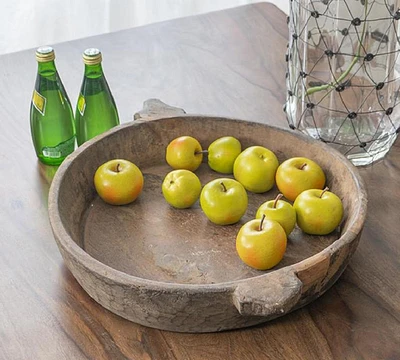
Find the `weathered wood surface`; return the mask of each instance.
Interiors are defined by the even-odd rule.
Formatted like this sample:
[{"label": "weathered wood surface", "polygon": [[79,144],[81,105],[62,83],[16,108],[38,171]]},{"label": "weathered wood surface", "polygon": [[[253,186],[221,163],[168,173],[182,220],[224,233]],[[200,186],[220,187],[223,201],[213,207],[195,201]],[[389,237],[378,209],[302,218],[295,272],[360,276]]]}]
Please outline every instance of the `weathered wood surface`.
[{"label": "weathered wood surface", "polygon": [[[136,121],[113,129],[99,139],[92,140],[73,154],[60,166],[50,189],[49,212],[51,223],[57,242],[68,267],[83,287],[97,301],[108,309],[128,319],[151,327],[182,332],[209,332],[249,326],[281,316],[317,298],[332,285],[346,267],[357,246],[366,215],[366,195],[363,182],[354,168],[346,159],[326,145],[295,133],[257,123],[202,116],[184,116]],[[254,218],[258,207],[265,201],[274,199],[278,193],[276,188],[264,194],[249,194],[249,205],[245,215],[238,223],[231,226],[220,226],[210,223],[202,212],[198,202],[188,210],[173,209],[165,201],[161,192],[162,181],[171,168],[165,163],[165,150],[169,142],[181,135],[195,136],[205,149],[217,138],[229,135],[238,138],[244,148],[254,145],[266,146],[276,154],[280,162],[295,156],[311,158],[323,168],[327,178],[327,186],[344,201],[344,220],[339,231],[324,237],[307,236],[298,229],[291,234],[284,260],[273,270],[266,272],[252,270],[241,262],[236,252],[235,241],[237,232],[244,223]],[[139,198],[128,206],[118,207],[107,205],[95,195],[93,180],[96,169],[106,161],[115,158],[127,159],[138,165],[144,175],[144,189]],[[196,172],[204,186],[210,180],[222,177],[203,163]]]},{"label": "weathered wood surface", "polygon": [[134,120],[152,120],[159,117],[169,117],[177,115],[181,115],[187,113],[183,109],[171,106],[165,103],[158,99],[147,99],[143,105],[143,109],[135,113],[133,117]]},{"label": "weathered wood surface", "polygon": [[[210,334],[185,334],[156,330],[127,321],[105,309],[89,297],[70,273],[60,255],[49,225],[47,206],[49,184],[54,175],[54,169],[37,164],[29,132],[29,103],[34,83],[36,67],[33,50],[0,57],[0,192],[1,196],[0,215],[1,226],[0,235],[0,359],[147,359],[216,359],[319,359],[400,359],[400,244],[398,240],[400,211],[400,144],[399,140],[384,160],[360,170],[368,191],[368,215],[359,245],[344,273],[330,290],[307,306],[278,319],[253,328]],[[76,102],[83,70],[81,54],[86,47],[97,46],[103,50],[105,71],[117,103],[122,121],[129,121],[146,99],[155,97],[193,113],[236,117],[287,127],[282,108],[285,97],[284,73],[287,36],[286,16],[272,5],[263,3],[56,45],[58,68],[72,102]]]}]

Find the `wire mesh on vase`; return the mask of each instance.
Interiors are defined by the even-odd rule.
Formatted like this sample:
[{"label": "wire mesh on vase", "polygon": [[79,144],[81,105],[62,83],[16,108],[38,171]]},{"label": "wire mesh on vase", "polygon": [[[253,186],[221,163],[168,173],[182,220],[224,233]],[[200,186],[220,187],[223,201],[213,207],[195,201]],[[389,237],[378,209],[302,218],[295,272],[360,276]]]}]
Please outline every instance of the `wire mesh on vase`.
[{"label": "wire mesh on vase", "polygon": [[289,126],[331,145],[347,156],[355,165],[367,165],[383,157],[389,150],[396,138],[400,128],[400,44],[400,11],[398,7],[400,0],[290,0],[288,52],[286,58],[288,64],[287,79],[287,101],[285,107]]}]

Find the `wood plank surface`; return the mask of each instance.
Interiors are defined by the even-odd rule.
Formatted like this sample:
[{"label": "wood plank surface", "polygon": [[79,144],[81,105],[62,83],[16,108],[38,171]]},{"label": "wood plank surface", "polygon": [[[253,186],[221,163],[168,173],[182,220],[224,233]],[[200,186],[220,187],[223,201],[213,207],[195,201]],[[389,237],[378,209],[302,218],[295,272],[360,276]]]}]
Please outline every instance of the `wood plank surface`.
[{"label": "wood plank surface", "polygon": [[[247,329],[208,334],[183,334],[161,331],[134,324],[109,312],[96,303],[84,292],[64,265],[52,235],[47,214],[48,190],[56,169],[38,164],[31,141],[29,126],[29,105],[36,74],[34,50],[0,56],[0,360],[36,359],[157,359],[235,359],[311,359],[400,359],[400,206],[400,140],[396,144],[385,159],[359,171],[366,182],[369,199],[367,220],[359,247],[341,278],[327,293],[306,307],[267,324]],[[159,98],[169,104],[183,108],[186,112],[235,117],[287,127],[282,107],[285,100],[285,55],[287,39],[286,16],[272,4],[260,3],[213,13],[181,19],[55,45],[57,67],[74,107],[83,73],[82,52],[86,47],[99,47],[103,53],[104,71],[115,97],[122,122],[129,122],[147,98]]]}]

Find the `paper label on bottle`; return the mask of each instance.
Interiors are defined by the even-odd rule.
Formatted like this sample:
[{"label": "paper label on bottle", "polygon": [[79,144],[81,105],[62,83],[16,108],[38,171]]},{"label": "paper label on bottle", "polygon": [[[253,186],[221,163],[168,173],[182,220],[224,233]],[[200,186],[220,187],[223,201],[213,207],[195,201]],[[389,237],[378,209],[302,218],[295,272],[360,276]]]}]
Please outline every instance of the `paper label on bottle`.
[{"label": "paper label on bottle", "polygon": [[78,99],[78,103],[77,106],[78,110],[83,117],[83,115],[85,110],[86,104],[86,102],[84,96],[81,94],[80,94]]},{"label": "paper label on bottle", "polygon": [[61,143],[54,147],[43,147],[42,152],[43,156],[50,158],[58,158],[65,157],[74,151],[75,143],[75,136]]},{"label": "paper label on bottle", "polygon": [[46,102],[46,98],[40,94],[35,90],[33,91],[32,102],[34,106],[41,114],[43,117],[45,114]]}]

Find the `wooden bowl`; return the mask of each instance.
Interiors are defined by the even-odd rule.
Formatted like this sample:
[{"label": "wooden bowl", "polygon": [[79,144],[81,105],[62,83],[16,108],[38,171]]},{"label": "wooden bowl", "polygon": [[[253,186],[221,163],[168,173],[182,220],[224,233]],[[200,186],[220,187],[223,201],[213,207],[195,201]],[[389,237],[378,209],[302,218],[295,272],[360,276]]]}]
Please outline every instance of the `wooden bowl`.
[{"label": "wooden bowl", "polygon": [[[49,199],[49,215],[55,239],[66,265],[80,284],[93,299],[109,310],[131,321],[155,328],[183,332],[209,332],[255,325],[283,315],[305,305],[325,292],[340,276],[357,247],[366,214],[366,194],[363,183],[355,167],[340,154],[324,144],[298,134],[263,124],[232,119],[182,114],[178,116],[151,121],[134,121],[117,127],[83,145],[64,161],[52,182]],[[286,253],[281,263],[271,271],[257,271],[244,265],[236,254],[235,241],[237,232],[243,223],[253,218],[260,203],[275,198],[277,188],[263,194],[249,194],[249,205],[247,213],[237,225],[217,226],[208,221],[197,203],[191,209],[177,210],[169,206],[162,197],[161,184],[164,176],[171,170],[165,162],[165,148],[171,140],[182,135],[195,136],[205,148],[218,137],[229,135],[237,137],[245,148],[252,145],[262,145],[274,151],[280,161],[296,156],[308,157],[318,162],[326,173],[328,186],[343,200],[345,215],[339,230],[327,236],[307,236],[296,228],[289,237]],[[108,206],[97,196],[93,183],[93,176],[98,166],[114,157],[127,159],[140,166],[145,178],[144,191],[134,203],[124,206]],[[210,170],[206,162],[196,172],[204,185],[207,181],[222,176]]]}]

